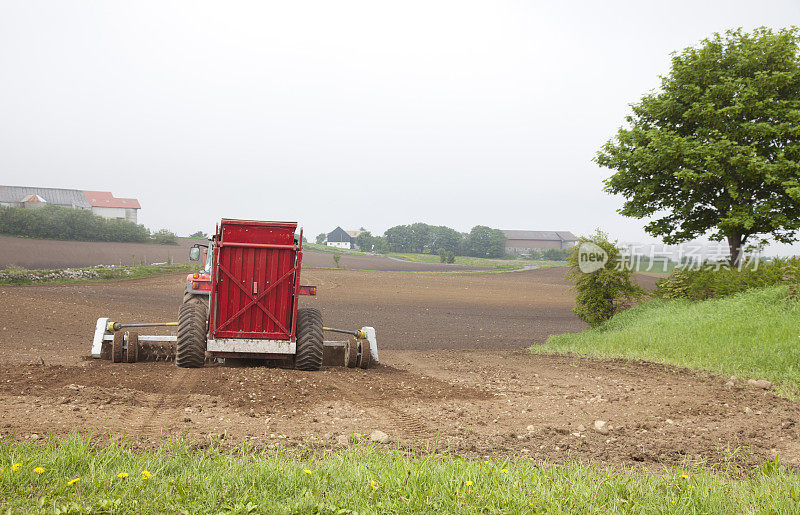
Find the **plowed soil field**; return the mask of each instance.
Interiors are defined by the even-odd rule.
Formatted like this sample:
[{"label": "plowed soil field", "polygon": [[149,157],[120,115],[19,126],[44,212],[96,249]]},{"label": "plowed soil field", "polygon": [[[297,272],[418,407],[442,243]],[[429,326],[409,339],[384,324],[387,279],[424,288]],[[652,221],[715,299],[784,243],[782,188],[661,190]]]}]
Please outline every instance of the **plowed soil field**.
[{"label": "plowed soil field", "polygon": [[91,431],[96,437],[125,436],[138,446],[151,446],[166,438],[185,436],[201,444],[212,442],[265,446],[288,445],[336,447],[345,439],[379,430],[389,435],[389,444],[424,452],[435,450],[470,454],[654,465],[697,458],[713,465],[731,459],[755,464],[780,453],[783,463],[798,465],[800,458],[799,405],[743,383],[726,384],[726,378],[651,363],[528,354],[523,348],[543,342],[551,334],[585,328],[570,311],[573,299],[562,268],[553,268],[503,274],[441,275],[308,269],[302,282],[319,285],[319,296],[303,302],[321,308],[327,325],[349,327],[376,326],[382,365],[367,371],[330,367],[316,373],[258,366],[213,365],[202,369],[179,369],[168,363],[115,364],[86,358],[96,317],[105,316],[130,322],[175,319],[184,283],[181,275],[118,282],[0,288],[0,434],[22,439],[66,435],[74,431]]},{"label": "plowed soil field", "polygon": [[[15,265],[31,269],[45,269],[75,267],[89,267],[97,265],[116,265],[147,264],[163,262],[187,262],[190,247],[196,243],[208,243],[202,239],[179,239],[179,245],[163,245],[139,243],[63,241],[0,236],[0,269]],[[482,270],[482,268],[451,264],[410,262],[391,258],[384,256],[341,252],[339,266],[346,269],[388,271],[449,271]],[[332,253],[311,251],[304,252],[303,265],[307,267],[336,268]]]}]

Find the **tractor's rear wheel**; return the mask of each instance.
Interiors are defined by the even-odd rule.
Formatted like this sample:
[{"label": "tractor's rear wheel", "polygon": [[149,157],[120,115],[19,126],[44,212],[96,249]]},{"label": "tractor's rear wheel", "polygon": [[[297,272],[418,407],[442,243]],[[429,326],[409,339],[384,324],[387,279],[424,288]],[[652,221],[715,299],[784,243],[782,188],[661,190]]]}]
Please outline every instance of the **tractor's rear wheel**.
[{"label": "tractor's rear wheel", "polygon": [[188,292],[184,292],[183,303],[184,304],[190,303],[201,304],[208,309],[210,295],[198,294]]},{"label": "tractor's rear wheel", "polygon": [[203,367],[205,361],[207,314],[207,308],[205,304],[192,302],[182,304],[180,309],[175,360],[176,365],[183,368],[198,368]]},{"label": "tractor's rear wheel", "polygon": [[322,368],[323,358],[323,331],[322,316],[319,310],[314,308],[301,308],[297,310],[296,353],[294,363],[295,368],[299,370],[313,371],[317,371]]}]

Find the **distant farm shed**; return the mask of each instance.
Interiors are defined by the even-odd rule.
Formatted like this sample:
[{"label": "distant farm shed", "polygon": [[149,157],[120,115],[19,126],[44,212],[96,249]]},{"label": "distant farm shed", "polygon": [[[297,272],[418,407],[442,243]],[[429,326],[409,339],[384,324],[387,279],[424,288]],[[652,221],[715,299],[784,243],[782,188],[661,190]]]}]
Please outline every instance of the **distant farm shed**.
[{"label": "distant farm shed", "polygon": [[110,192],[90,191],[71,189],[13,186],[0,186],[0,206],[28,208],[42,207],[44,205],[51,205],[76,209],[91,210],[94,214],[107,218],[118,218],[137,223],[137,213],[141,207],[137,199],[127,198],[115,198]]},{"label": "distant farm shed", "polygon": [[92,212],[97,215],[106,218],[120,218],[137,224],[137,212],[141,207],[137,199],[129,198],[115,198],[112,193],[99,191],[83,191],[84,195],[91,206]]},{"label": "distant farm shed", "polygon": [[564,249],[573,246],[577,241],[577,237],[569,231],[535,231],[513,230],[502,230],[506,237],[505,250],[507,254],[524,254],[533,249]]},{"label": "distant farm shed", "polygon": [[328,233],[326,240],[326,245],[339,248],[352,249],[357,248],[356,239],[358,236],[367,231],[361,230],[345,230],[340,227],[336,227],[332,232]]},{"label": "distant farm shed", "polygon": [[12,186],[0,186],[0,205],[10,207],[25,207],[25,203],[33,196],[43,199],[48,205],[52,205],[77,209],[91,209],[91,206],[85,197],[82,191],[67,189]]}]

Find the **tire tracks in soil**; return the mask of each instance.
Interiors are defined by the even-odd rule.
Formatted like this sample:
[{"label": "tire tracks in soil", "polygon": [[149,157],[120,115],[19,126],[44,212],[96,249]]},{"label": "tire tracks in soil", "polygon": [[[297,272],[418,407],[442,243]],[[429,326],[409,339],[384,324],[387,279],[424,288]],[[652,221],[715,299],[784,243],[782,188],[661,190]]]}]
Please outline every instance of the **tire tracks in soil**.
[{"label": "tire tracks in soil", "polygon": [[389,420],[395,428],[401,429],[405,437],[428,438],[435,429],[434,425],[427,422],[424,418],[407,412],[388,403],[386,399],[374,396],[365,396],[368,386],[359,381],[358,388],[353,388],[353,382],[334,378],[329,379],[341,394],[342,398],[356,407],[363,410],[379,423],[385,420]]},{"label": "tire tracks in soil", "polygon": [[[164,406],[181,406],[186,404],[200,379],[199,370],[187,369],[175,367],[175,373],[170,374],[169,381],[165,386],[165,390],[158,394],[154,405],[145,412],[144,416],[135,417],[136,408],[132,406],[126,407],[119,416],[123,425],[117,429],[124,428],[129,436],[152,436],[170,425],[175,419],[174,413],[163,411]],[[147,392],[141,392],[147,396],[154,395]],[[180,391],[185,392],[180,395]],[[127,419],[131,422],[126,423]]]}]

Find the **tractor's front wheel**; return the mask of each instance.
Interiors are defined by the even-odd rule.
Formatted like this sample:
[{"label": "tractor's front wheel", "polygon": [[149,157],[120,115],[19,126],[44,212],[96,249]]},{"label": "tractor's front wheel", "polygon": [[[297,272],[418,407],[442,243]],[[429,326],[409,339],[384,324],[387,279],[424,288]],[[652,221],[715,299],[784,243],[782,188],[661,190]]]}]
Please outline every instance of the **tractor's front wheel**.
[{"label": "tractor's front wheel", "polygon": [[294,363],[296,370],[317,371],[322,368],[323,358],[323,331],[322,316],[319,310],[314,308],[301,308],[297,310],[296,353]]},{"label": "tractor's front wheel", "polygon": [[187,302],[180,307],[175,362],[177,366],[184,368],[199,368],[204,366],[206,345],[206,333],[208,313],[206,305],[201,302]]}]

